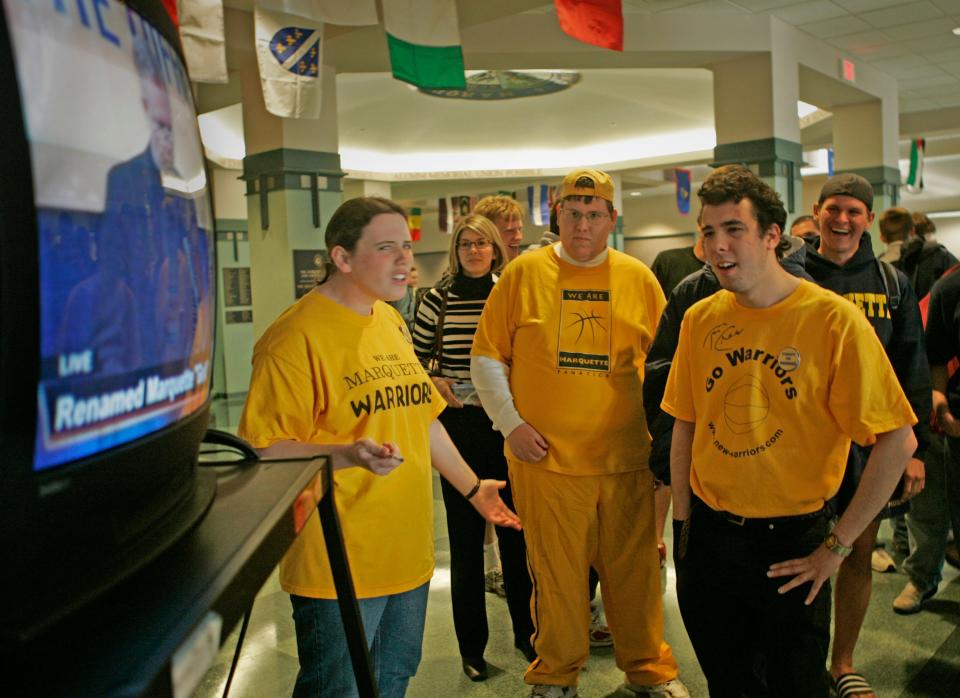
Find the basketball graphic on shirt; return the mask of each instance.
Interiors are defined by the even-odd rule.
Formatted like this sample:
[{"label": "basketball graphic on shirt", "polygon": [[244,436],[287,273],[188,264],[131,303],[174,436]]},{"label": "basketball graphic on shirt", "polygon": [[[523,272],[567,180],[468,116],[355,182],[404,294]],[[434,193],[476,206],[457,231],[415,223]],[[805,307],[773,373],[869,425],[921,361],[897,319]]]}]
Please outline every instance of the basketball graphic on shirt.
[{"label": "basketball graphic on shirt", "polygon": [[586,289],[562,289],[561,298],[561,324],[558,330],[558,368],[603,373],[610,371],[611,340],[610,325],[610,291],[603,289],[598,290]]},{"label": "basketball graphic on shirt", "polygon": [[724,416],[727,427],[735,434],[746,434],[760,426],[768,417],[770,404],[769,396],[758,378],[754,376],[744,376],[733,383],[728,390],[724,398]]}]

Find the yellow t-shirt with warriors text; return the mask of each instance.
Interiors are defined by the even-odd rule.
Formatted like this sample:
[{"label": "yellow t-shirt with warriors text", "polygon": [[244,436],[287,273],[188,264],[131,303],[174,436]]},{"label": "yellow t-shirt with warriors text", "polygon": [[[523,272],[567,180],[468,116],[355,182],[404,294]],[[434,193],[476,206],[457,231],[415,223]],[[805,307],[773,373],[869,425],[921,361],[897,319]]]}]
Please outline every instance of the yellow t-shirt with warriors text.
[{"label": "yellow t-shirt with warriors text", "polygon": [[799,515],[819,510],[840,488],[851,440],[865,446],[875,443],[877,435],[917,422],[873,328],[855,306],[832,292],[804,280],[789,296],[769,308],[750,308],[738,304],[733,293],[723,290],[693,305],[683,318],[679,343],[661,407],[675,418],[695,423],[690,480],[692,492],[713,509],[757,518]]},{"label": "yellow t-shirt with warriors text", "polygon": [[[313,290],[288,309],[266,331],[255,346],[250,389],[238,433],[258,449],[288,439],[310,444],[350,444],[362,437],[398,444],[405,462],[383,477],[358,467],[334,471],[335,498],[357,595],[366,598],[410,591],[428,581],[433,573],[433,518],[429,426],[445,405],[415,356],[407,327],[399,314],[385,303],[376,302],[371,316],[361,316]],[[289,593],[314,598],[332,598],[336,596],[318,516],[314,512],[280,564],[280,586]]]},{"label": "yellow t-shirt with warriors text", "polygon": [[[548,455],[535,466],[571,475],[597,475],[626,472],[647,467],[650,439],[642,406],[641,392],[644,362],[665,302],[662,291],[651,271],[639,261],[612,249],[603,263],[593,267],[579,267],[560,259],[551,246],[521,256],[509,265],[487,299],[471,352],[508,364],[510,387],[519,415],[549,442]],[[507,460],[518,460],[506,446]]]}]

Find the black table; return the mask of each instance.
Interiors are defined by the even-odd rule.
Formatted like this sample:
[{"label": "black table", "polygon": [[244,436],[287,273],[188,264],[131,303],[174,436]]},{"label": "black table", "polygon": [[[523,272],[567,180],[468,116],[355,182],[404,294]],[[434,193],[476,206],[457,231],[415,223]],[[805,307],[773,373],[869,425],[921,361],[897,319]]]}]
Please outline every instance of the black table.
[{"label": "black table", "polygon": [[204,674],[225,638],[253,603],[254,598],[295,537],[295,517],[303,521],[316,507],[319,511],[336,584],[353,663],[361,696],[377,696],[364,635],[333,501],[330,462],[323,458],[267,462],[241,467],[221,466],[200,469],[203,479],[217,477],[217,493],[211,507],[198,526],[165,553],[105,595],[24,648],[13,671],[14,685],[22,687],[25,695],[84,696],[184,695],[183,687]]}]

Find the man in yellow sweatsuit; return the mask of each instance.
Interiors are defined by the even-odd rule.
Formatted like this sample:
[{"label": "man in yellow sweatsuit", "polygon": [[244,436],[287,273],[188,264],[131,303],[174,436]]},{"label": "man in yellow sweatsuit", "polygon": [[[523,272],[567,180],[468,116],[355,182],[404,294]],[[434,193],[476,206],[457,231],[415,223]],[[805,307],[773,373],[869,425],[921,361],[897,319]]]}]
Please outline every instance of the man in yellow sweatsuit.
[{"label": "man in yellow sweatsuit", "polygon": [[663,623],[653,499],[653,477],[647,465],[650,441],[641,402],[644,360],[666,300],[653,273],[639,261],[606,246],[615,224],[614,187],[608,174],[595,170],[578,170],[563,179],[559,212],[560,242],[521,256],[509,265],[488,298],[472,348],[471,373],[484,407],[504,437],[515,504],[524,526],[534,590],[532,609],[536,627],[533,644],[538,656],[525,673],[525,681],[533,686],[531,696],[554,698],[575,697],[578,673],[588,657],[590,612],[586,591],[590,565],[598,570],[618,665],[627,675],[627,688],[640,696],[679,698],[688,696],[671,651],[662,639]]}]

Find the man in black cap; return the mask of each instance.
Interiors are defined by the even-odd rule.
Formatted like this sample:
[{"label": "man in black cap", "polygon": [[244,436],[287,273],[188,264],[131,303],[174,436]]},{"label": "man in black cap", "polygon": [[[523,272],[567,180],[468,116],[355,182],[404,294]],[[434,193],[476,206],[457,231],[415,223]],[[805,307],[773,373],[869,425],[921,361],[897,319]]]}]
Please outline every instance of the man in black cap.
[{"label": "man in black cap", "polygon": [[[931,413],[931,389],[920,314],[916,294],[904,274],[876,259],[867,229],[873,222],[873,187],[866,179],[851,172],[833,176],[825,183],[813,211],[820,231],[820,242],[817,250],[807,250],[806,269],[818,284],[847,298],[862,311],[878,335],[903,389],[919,421],[915,428],[918,447],[906,470],[900,502],[904,502],[924,487],[923,459],[927,444],[926,424]],[[897,511],[888,506],[882,514],[866,528],[853,544],[853,552],[844,562],[837,576],[835,595],[836,614],[830,671],[840,696],[872,697],[874,693],[867,680],[853,669],[853,654],[869,603],[872,586],[871,558],[881,518]],[[849,455],[844,481],[837,497],[838,515],[845,510],[862,475],[868,451],[854,444]]]}]

